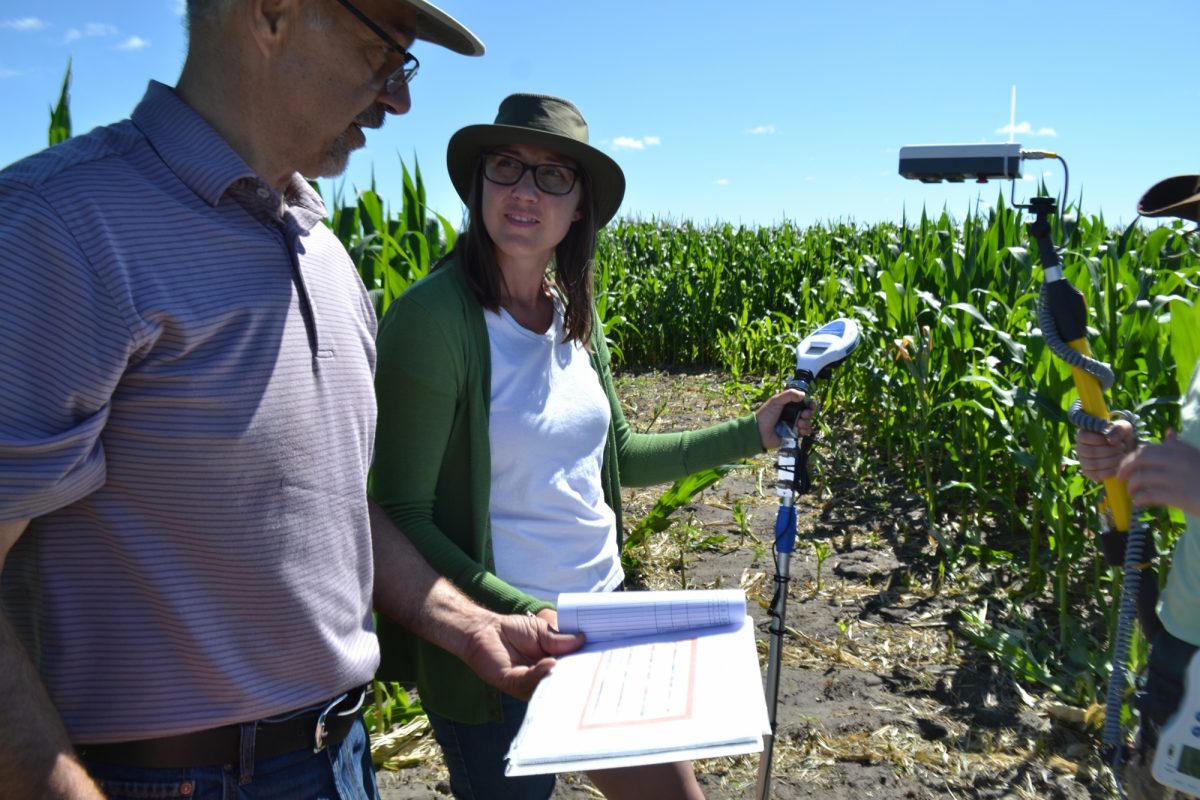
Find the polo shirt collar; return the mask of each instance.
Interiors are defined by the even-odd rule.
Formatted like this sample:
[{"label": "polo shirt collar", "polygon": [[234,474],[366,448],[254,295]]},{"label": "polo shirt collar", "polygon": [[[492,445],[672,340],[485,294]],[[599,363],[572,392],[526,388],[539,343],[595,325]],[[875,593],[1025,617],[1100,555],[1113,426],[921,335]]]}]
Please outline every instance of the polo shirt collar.
[{"label": "polo shirt collar", "polygon": [[[168,168],[187,186],[209,205],[215,207],[234,183],[247,179],[265,187],[269,187],[208,123],[179,97],[174,89],[156,81],[150,81],[146,94],[133,112],[132,120]],[[283,200],[302,229],[308,230],[324,218],[327,210],[320,197],[298,173],[293,173],[285,190]]]},{"label": "polo shirt collar", "polygon": [[181,99],[173,89],[156,81],[151,81],[144,97],[135,109],[131,118],[169,169],[187,186],[210,206],[216,206],[231,184],[242,179],[256,177],[251,169],[212,127]]},{"label": "polo shirt collar", "polygon": [[292,173],[284,192],[284,201],[293,217],[302,230],[309,230],[326,217],[326,207],[318,193],[313,189],[305,178],[298,173]]}]

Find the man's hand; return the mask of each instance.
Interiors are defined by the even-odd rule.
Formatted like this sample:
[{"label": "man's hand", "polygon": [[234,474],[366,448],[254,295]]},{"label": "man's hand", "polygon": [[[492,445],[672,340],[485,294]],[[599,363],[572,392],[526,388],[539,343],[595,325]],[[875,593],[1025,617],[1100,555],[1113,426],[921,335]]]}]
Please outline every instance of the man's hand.
[{"label": "man's hand", "polygon": [[554,664],[554,657],[574,651],[583,644],[583,636],[563,634],[553,629],[558,617],[551,609],[542,610],[541,616],[497,614],[475,603],[454,586],[452,582],[436,573],[373,499],[369,504],[372,524],[372,541],[375,560],[375,609],[461,659],[486,682],[514,696],[526,699]]},{"label": "man's hand", "polygon": [[585,639],[581,634],[566,634],[555,631],[542,616],[518,615],[500,615],[484,612],[468,631],[465,649],[459,655],[483,680],[508,694],[523,699],[528,699],[539,681],[548,674],[555,663],[554,657],[567,654],[579,648]]},{"label": "man's hand", "polygon": [[1170,429],[1162,443],[1144,445],[1122,459],[1116,474],[1119,479],[1125,482],[1132,502],[1139,507],[1176,507],[1194,516],[1200,516],[1200,450],[1178,439],[1176,432]]}]

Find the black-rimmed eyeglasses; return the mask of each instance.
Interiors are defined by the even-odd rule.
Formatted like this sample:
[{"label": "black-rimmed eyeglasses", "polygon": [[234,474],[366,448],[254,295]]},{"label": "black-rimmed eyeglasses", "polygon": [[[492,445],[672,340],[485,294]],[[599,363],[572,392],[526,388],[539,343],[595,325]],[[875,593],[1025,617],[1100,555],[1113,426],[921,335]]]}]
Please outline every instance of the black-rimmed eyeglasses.
[{"label": "black-rimmed eyeglasses", "polygon": [[401,65],[387,76],[384,86],[387,93],[392,93],[400,86],[411,82],[418,70],[420,65],[419,60],[363,12],[347,0],[337,0],[337,2],[352,14],[382,40],[386,43],[391,50],[402,57]]},{"label": "black-rimmed eyeglasses", "polygon": [[532,171],[535,184],[539,190],[554,195],[564,195],[570,193],[578,178],[579,170],[565,165],[550,163],[528,164],[508,154],[492,152],[483,154],[483,173],[485,178],[496,184],[508,186],[517,184],[527,172]]}]

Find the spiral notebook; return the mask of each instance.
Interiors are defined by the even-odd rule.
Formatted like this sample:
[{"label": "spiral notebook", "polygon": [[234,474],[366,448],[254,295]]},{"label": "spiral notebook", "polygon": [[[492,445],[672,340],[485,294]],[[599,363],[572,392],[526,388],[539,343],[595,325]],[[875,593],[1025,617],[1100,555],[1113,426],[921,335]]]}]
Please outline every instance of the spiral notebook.
[{"label": "spiral notebook", "polygon": [[607,768],[760,752],[769,727],[752,621],[746,614],[746,598],[742,590],[693,590],[687,591],[562,594],[558,601],[559,629],[584,632],[588,642],[581,650],[558,659],[555,669],[540,683],[531,700],[524,723],[509,749],[507,775],[519,775]]}]

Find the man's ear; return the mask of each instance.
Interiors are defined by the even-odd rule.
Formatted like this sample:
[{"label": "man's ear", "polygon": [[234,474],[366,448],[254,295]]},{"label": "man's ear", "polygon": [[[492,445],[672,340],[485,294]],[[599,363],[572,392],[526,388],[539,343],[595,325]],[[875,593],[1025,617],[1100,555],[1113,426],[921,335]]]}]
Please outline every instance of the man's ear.
[{"label": "man's ear", "polygon": [[258,46],[265,54],[275,51],[303,12],[301,6],[302,0],[248,0],[244,4],[244,10],[254,38]]}]

